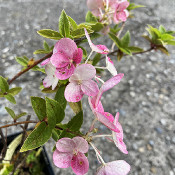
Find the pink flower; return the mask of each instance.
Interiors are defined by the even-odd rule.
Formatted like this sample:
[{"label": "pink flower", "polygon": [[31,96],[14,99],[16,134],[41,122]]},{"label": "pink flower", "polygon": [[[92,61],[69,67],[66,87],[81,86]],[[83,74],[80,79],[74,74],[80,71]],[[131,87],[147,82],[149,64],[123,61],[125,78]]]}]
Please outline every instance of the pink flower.
[{"label": "pink flower", "polygon": [[109,50],[105,45],[94,45],[91,40],[86,29],[83,30],[85,30],[85,34],[89,44],[93,52],[94,51],[98,53],[105,54],[106,54],[110,51]]},{"label": "pink flower", "polygon": [[125,143],[123,141],[123,130],[121,125],[118,121],[119,117],[119,113],[117,113],[115,117],[114,124],[119,131],[120,132],[113,132],[112,130],[112,136],[115,144],[124,154],[128,154],[128,153]]},{"label": "pink flower", "polygon": [[98,96],[93,97],[89,97],[89,104],[91,108],[92,111],[98,120],[102,123],[107,127],[110,129],[115,132],[119,132],[119,130],[115,125],[113,122],[114,122],[114,118],[113,115],[107,112],[104,112],[104,109],[100,100],[102,96],[103,93],[118,84],[124,75],[125,74],[119,74],[113,77],[104,83],[100,89],[97,95]]},{"label": "pink flower", "polygon": [[87,142],[84,138],[80,137],[74,137],[73,139],[67,138],[63,138],[59,140],[58,141],[56,144],[56,149],[53,154],[53,161],[56,166],[60,168],[67,168],[71,166],[73,171],[76,175],[83,175],[88,172],[89,164],[87,157],[83,154],[88,152],[89,147]]},{"label": "pink flower", "polygon": [[104,9],[104,4],[103,0],[87,0],[87,5],[88,7],[92,12],[95,16],[101,16],[100,10]]},{"label": "pink flower", "polygon": [[45,71],[47,75],[43,81],[43,84],[45,88],[50,88],[48,87],[52,86],[52,90],[54,90],[57,85],[59,80],[56,76],[55,74],[56,68],[50,63],[48,59],[47,58],[47,62],[45,59],[45,61],[42,65],[46,64]]},{"label": "pink flower", "polygon": [[123,160],[116,160],[118,161],[114,161],[107,163],[104,164],[106,165],[102,165],[101,167],[99,167],[96,173],[96,175],[127,175],[129,173],[130,169],[130,165],[126,162]]},{"label": "pink flower", "polygon": [[71,76],[69,80],[70,82],[67,86],[65,90],[65,97],[68,102],[77,102],[81,100],[84,94],[88,95],[89,96],[96,96],[98,92],[98,85],[92,80],[91,79],[95,77],[96,73],[96,69],[92,65],[88,64],[84,64],[77,66],[75,70],[73,75]]},{"label": "pink flower", "polygon": [[129,2],[126,0],[121,0],[123,1],[119,1],[116,5],[115,9],[114,18],[113,19],[116,24],[117,24],[122,21],[125,22],[126,21],[128,16],[129,16],[129,12],[125,9],[129,6]]},{"label": "pink flower", "polygon": [[76,43],[72,40],[68,38],[63,38],[59,40],[54,47],[53,52],[53,54],[50,59],[51,63],[56,67],[56,75],[60,80],[64,80],[70,77],[73,73],[75,69],[75,66],[80,63],[82,59],[83,53],[81,48],[77,48],[77,47]]}]

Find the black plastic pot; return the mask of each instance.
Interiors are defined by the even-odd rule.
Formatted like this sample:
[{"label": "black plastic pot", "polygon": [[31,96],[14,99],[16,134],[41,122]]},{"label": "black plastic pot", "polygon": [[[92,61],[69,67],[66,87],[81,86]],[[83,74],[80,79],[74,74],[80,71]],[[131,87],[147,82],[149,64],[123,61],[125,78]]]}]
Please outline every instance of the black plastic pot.
[{"label": "black plastic pot", "polygon": [[[52,167],[47,154],[45,147],[43,145],[42,149],[43,147],[40,157],[41,164],[43,164],[43,172],[47,175],[55,175]],[[7,138],[7,145],[9,145],[20,133],[21,135],[20,131],[19,133],[9,135]],[[0,138],[0,150],[4,149],[3,148],[2,140]]]}]

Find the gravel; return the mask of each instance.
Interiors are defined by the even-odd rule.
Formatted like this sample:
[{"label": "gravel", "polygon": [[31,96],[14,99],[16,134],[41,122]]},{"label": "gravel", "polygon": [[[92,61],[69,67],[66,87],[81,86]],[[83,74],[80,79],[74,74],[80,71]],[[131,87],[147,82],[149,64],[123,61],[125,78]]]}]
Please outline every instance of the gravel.
[{"label": "gravel", "polygon": [[[107,93],[103,95],[103,103],[105,110],[115,114],[118,110],[121,114],[119,120],[123,127],[124,133],[124,140],[127,146],[129,154],[125,156],[116,148],[114,144],[104,139],[96,139],[95,144],[102,153],[105,161],[112,161],[118,159],[123,159],[132,165],[130,174],[137,175],[148,175],[152,174],[159,175],[175,175],[175,151],[174,147],[175,143],[175,89],[174,91],[175,83],[175,49],[169,46],[170,56],[163,55],[158,51],[130,57],[128,56],[117,62],[115,57],[110,57],[113,59],[118,71],[125,74],[123,80],[115,87]],[[87,9],[85,1],[79,0],[74,1],[72,0],[40,0],[36,1],[32,0],[0,0],[0,74],[6,77],[12,78],[14,74],[22,68],[15,61],[15,56],[21,56],[25,55],[31,58],[36,56],[32,55],[33,51],[42,47],[43,38],[37,35],[36,31],[45,28],[50,28],[57,31],[58,18],[63,8],[66,10],[67,14],[74,18],[79,23],[83,22]],[[175,30],[173,25],[175,22],[175,1],[166,1],[162,0],[152,1],[135,0],[136,3],[145,5],[147,7],[135,10],[135,18],[129,19],[126,25],[125,31],[131,30],[132,44],[137,45],[145,49],[149,47],[148,43],[140,36],[145,32],[146,23],[158,27],[161,23],[169,30]],[[12,87],[19,86],[23,87],[22,92],[16,96],[17,105],[13,105],[1,97],[0,104],[0,125],[10,121],[10,118],[6,112],[4,106],[12,107],[16,113],[25,111],[32,115],[32,118],[36,118],[32,109],[30,102],[30,96],[44,96],[39,89],[39,84],[44,77],[41,73],[35,72],[29,72],[19,78],[11,85]],[[84,132],[88,128],[93,118],[92,111],[91,113],[87,102],[87,98],[84,98]],[[90,162],[90,168],[88,174],[93,174],[99,165],[92,149],[90,149],[88,158]],[[52,148],[55,143],[52,139],[45,145],[51,160],[52,158]],[[73,174],[71,169],[58,169],[53,165],[56,174]],[[111,42],[105,37],[102,39],[98,39],[95,43],[104,43],[110,48]],[[20,127],[12,127],[7,130],[9,134],[21,130]],[[71,109],[67,106],[67,119],[73,115]],[[100,126],[100,131],[108,132],[105,126]],[[56,42],[46,39],[51,46]],[[106,80],[110,75],[106,74]],[[51,93],[50,97],[54,97]]]}]

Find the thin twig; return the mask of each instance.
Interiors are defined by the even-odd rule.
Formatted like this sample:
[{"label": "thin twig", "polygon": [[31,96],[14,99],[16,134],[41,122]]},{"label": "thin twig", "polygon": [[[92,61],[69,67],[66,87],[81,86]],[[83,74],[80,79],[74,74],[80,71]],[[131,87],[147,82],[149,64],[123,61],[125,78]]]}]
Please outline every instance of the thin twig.
[{"label": "thin twig", "polygon": [[12,126],[19,125],[20,124],[33,123],[38,123],[38,121],[34,121],[33,120],[29,121],[18,122],[11,124],[5,125],[0,127],[0,130],[2,128],[6,128]]},{"label": "thin twig", "polygon": [[[117,34],[118,35],[116,35],[118,39],[121,34],[125,26],[125,22],[123,22],[121,28]],[[115,43],[114,41],[111,48],[111,51],[114,51]]]},{"label": "thin twig", "polygon": [[3,148],[0,155],[0,157],[1,155],[0,160],[4,160],[3,159],[5,156],[7,148],[7,143],[1,128],[0,129],[0,133],[3,145]]},{"label": "thin twig", "polygon": [[19,77],[23,74],[31,69],[35,66],[37,65],[46,59],[50,57],[51,57],[52,53],[51,51],[50,53],[45,56],[42,58],[34,62],[34,64],[21,71],[14,76],[9,82],[9,84],[10,84]]},{"label": "thin twig", "polygon": [[[27,128],[29,123],[25,123],[25,124],[23,128],[23,133],[21,142],[20,147],[23,145],[25,139],[26,133]],[[29,121],[31,117],[31,115],[28,115],[26,119],[26,121]]]}]

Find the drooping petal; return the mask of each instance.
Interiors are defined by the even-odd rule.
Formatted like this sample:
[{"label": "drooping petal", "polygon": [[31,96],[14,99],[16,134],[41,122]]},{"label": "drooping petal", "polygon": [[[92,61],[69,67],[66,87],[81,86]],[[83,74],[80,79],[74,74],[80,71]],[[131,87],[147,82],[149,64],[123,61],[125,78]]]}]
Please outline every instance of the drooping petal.
[{"label": "drooping petal", "polygon": [[81,63],[82,58],[83,56],[83,52],[81,48],[78,48],[74,54],[73,57],[73,61],[77,64]]},{"label": "drooping petal", "polygon": [[88,42],[93,52],[94,51],[98,53],[105,54],[106,54],[110,51],[109,50],[105,45],[94,45],[91,40],[89,35],[86,29],[84,27],[86,37],[88,40]]},{"label": "drooping petal", "polygon": [[79,152],[77,155],[73,156],[71,163],[71,165],[73,172],[77,175],[83,175],[87,173],[89,168],[89,163],[87,158],[84,154]]},{"label": "drooping petal", "polygon": [[114,68],[114,64],[112,60],[108,57],[106,57],[106,66],[108,70],[113,76],[117,75],[117,71],[115,67]]},{"label": "drooping petal", "polygon": [[41,61],[41,66],[43,66],[47,64],[49,64],[50,60],[50,58],[47,59],[42,62]]},{"label": "drooping petal", "polygon": [[62,54],[62,53],[66,55],[69,59],[72,59],[75,52],[76,52],[77,48],[77,47],[76,43],[72,40],[68,38],[63,38],[59,40],[55,45],[53,50],[53,54],[58,53]]},{"label": "drooping petal", "polygon": [[58,67],[56,70],[55,75],[56,75],[58,79],[63,80],[67,79],[74,73],[75,67],[73,64],[71,64],[67,66],[59,69]]},{"label": "drooping petal", "polygon": [[96,175],[127,175],[129,173],[130,169],[130,165],[126,162],[123,160],[116,160],[118,161],[114,161],[107,163],[103,166],[99,167],[99,168],[96,173]]},{"label": "drooping petal", "polygon": [[120,73],[118,74],[105,82],[100,89],[99,92],[97,96],[96,102],[96,106],[97,106],[101,98],[102,94],[106,91],[110,89],[119,83],[122,78],[124,75],[125,74]]},{"label": "drooping petal", "polygon": [[69,153],[64,153],[60,152],[57,150],[55,150],[53,154],[53,162],[57,167],[62,168],[67,168],[71,166],[71,160],[73,156],[73,154]]},{"label": "drooping petal", "polygon": [[[96,73],[96,69],[90,64],[82,64],[78,66],[77,66],[74,72],[74,75],[76,75],[76,79],[74,76],[75,79],[73,80],[89,80],[95,77]],[[71,76],[70,81],[71,82],[73,78]]]},{"label": "drooping petal", "polygon": [[71,139],[74,141],[74,142],[76,146],[76,148],[79,152],[83,153],[87,153],[89,148],[88,142],[84,139],[85,138],[79,137],[78,136]]},{"label": "drooping petal", "polygon": [[76,145],[72,139],[68,138],[64,137],[66,138],[62,138],[57,141],[56,146],[57,150],[61,152],[71,152],[72,154],[74,147],[75,149]]},{"label": "drooping petal", "polygon": [[69,83],[66,87],[64,94],[67,101],[70,102],[77,102],[81,100],[84,94],[82,90],[81,91],[81,86],[74,83]]},{"label": "drooping petal", "polygon": [[85,94],[89,96],[96,96],[98,93],[99,89],[97,83],[92,80],[86,80],[88,81],[83,81],[81,85],[81,88],[84,93]]},{"label": "drooping petal", "polygon": [[61,68],[67,66],[70,62],[70,61],[66,55],[65,54],[55,53],[57,54],[53,54],[50,59],[51,63],[57,68]]},{"label": "drooping petal", "polygon": [[105,113],[103,113],[96,111],[96,115],[98,120],[111,130],[117,132],[118,132],[118,130],[114,124],[112,123],[114,122],[112,122],[107,118]]}]

